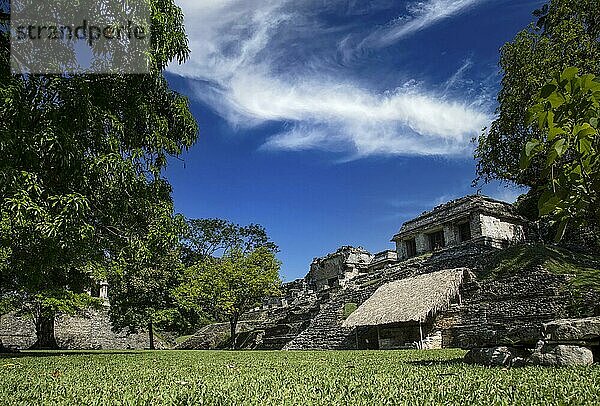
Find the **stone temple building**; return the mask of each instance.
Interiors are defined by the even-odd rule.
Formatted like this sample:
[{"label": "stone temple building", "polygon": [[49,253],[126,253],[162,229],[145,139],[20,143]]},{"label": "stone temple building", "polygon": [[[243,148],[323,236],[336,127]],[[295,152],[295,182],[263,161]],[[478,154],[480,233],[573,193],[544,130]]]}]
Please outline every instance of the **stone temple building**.
[{"label": "stone temple building", "polygon": [[[514,212],[512,205],[479,195],[472,195],[448,202],[404,223],[392,240],[396,245],[395,250],[388,249],[373,255],[363,248],[345,246],[321,258],[314,259],[306,277],[283,285],[283,297],[265,301],[265,305],[243,315],[240,340],[245,348],[268,349],[384,349],[458,347],[468,348],[487,333],[490,337],[514,336],[515,332],[530,328],[541,319],[548,320],[560,314],[567,300],[560,287],[564,280],[549,274],[525,272],[519,278],[512,275],[506,280],[478,280],[476,272],[481,263],[492,254],[512,245],[526,243],[527,222]],[[214,348],[217,334],[227,334],[227,326],[210,325],[177,347],[182,349]]]},{"label": "stone temple building", "polygon": [[353,279],[363,273],[376,272],[395,265],[399,262],[428,253],[442,251],[447,248],[475,245],[480,245],[498,248],[505,248],[511,245],[522,243],[525,239],[525,220],[513,212],[512,205],[480,195],[471,195],[440,205],[416,218],[404,223],[392,240],[396,245],[396,250],[385,250],[374,255],[361,247],[343,246],[336,251],[321,258],[315,258],[310,265],[310,269],[304,280],[307,286],[318,292],[332,288],[343,288]]},{"label": "stone temple building", "polygon": [[371,263],[373,259],[373,255],[361,247],[343,246],[333,253],[321,258],[315,258],[311,264],[310,269],[305,279],[307,283],[317,291],[337,287],[344,287],[348,281],[355,277]]},{"label": "stone temple building", "polygon": [[400,230],[391,240],[395,242],[398,258],[405,259],[448,247],[452,247],[467,243],[473,243],[487,245],[498,248],[504,248],[512,244],[523,242],[525,238],[524,230],[525,220],[514,214],[510,204],[479,195],[472,195],[455,200],[439,206],[403,224]]},{"label": "stone temple building", "polygon": [[[490,276],[485,264],[496,256],[520,255],[537,246],[537,236],[527,234],[532,227],[514,212],[512,205],[483,196],[473,195],[448,202],[404,223],[392,238],[395,248],[372,254],[363,248],[344,246],[330,254],[313,260],[306,277],[282,285],[282,296],[266,299],[262,305],[242,315],[238,327],[238,343],[242,348],[268,350],[387,349],[451,347],[469,349],[488,349],[494,346],[534,348],[539,340],[546,339],[540,331],[543,324],[573,316],[574,293],[570,289],[571,275],[554,272],[533,261],[519,261],[519,267]],[[56,322],[57,339],[63,348],[143,348],[146,335],[128,336],[111,333],[107,309],[86,319],[64,317]],[[187,340],[177,345],[176,349],[204,349],[229,348],[229,323],[216,323],[204,327]],[[0,338],[6,345],[25,349],[35,338],[31,321],[5,316],[0,319]],[[600,320],[591,345],[588,336],[577,338],[586,346],[592,345],[595,359],[600,357]],[[585,307],[600,315],[600,297],[595,293],[585,292]],[[106,296],[106,285],[97,294]]]}]

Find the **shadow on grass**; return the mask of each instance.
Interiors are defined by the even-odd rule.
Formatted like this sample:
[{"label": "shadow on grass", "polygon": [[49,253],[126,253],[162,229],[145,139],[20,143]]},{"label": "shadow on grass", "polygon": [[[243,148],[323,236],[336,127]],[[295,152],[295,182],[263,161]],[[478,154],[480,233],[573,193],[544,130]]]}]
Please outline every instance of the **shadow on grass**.
[{"label": "shadow on grass", "polygon": [[442,360],[424,360],[406,361],[406,363],[411,365],[418,366],[448,366],[465,365],[463,358],[454,358],[456,359]]},{"label": "shadow on grass", "polygon": [[37,357],[73,356],[90,355],[139,355],[147,352],[143,350],[23,350],[16,352],[4,352],[0,353],[0,359],[9,358]]}]

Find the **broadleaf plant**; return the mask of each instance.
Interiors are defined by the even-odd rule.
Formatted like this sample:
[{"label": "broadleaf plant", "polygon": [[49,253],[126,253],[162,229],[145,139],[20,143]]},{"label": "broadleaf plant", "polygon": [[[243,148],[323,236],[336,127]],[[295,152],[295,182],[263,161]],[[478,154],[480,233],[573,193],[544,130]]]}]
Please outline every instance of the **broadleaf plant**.
[{"label": "broadleaf plant", "polygon": [[529,140],[523,148],[520,169],[525,172],[534,160],[544,162],[542,173],[543,185],[539,187],[541,194],[538,204],[540,217],[549,216],[557,226],[556,241],[561,240],[569,223],[575,226],[600,223],[600,158],[598,154],[600,147],[600,133],[598,124],[600,116],[600,80],[593,74],[579,75],[578,68],[568,67],[542,88],[536,104],[529,109],[529,124],[537,124],[542,138]]}]

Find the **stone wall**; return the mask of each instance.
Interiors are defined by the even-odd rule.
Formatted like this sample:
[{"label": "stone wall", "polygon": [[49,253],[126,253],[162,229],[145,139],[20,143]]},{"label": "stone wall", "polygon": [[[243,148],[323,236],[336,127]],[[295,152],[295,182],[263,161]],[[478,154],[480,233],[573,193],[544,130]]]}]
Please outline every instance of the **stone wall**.
[{"label": "stone wall", "polygon": [[[149,347],[148,334],[144,332],[134,334],[116,333],[111,330],[111,325],[108,313],[108,307],[100,310],[91,310],[87,312],[85,317],[61,316],[55,320],[55,336],[60,349],[142,349]],[[18,317],[13,314],[9,314],[0,317],[0,339],[7,348],[26,349],[32,346],[36,340],[35,327],[33,322],[30,318]],[[160,348],[160,343],[156,346]]]},{"label": "stone wall", "polygon": [[525,234],[523,225],[507,221],[503,219],[486,214],[479,214],[479,221],[481,228],[481,233],[483,237],[487,237],[495,241],[500,241],[501,245],[497,248],[502,248],[502,244],[504,242],[504,246],[525,241]]},{"label": "stone wall", "polygon": [[406,259],[410,256],[406,247],[407,241],[414,240],[416,247],[416,254],[420,255],[434,250],[429,240],[429,234],[442,230],[446,247],[456,246],[464,243],[466,239],[460,237],[459,225],[468,223],[470,231],[470,240],[500,248],[525,240],[524,225],[526,221],[514,213],[511,205],[482,196],[477,196],[464,197],[439,206],[410,221],[405,222],[393,239],[399,259]]},{"label": "stone wall", "polygon": [[333,253],[321,258],[315,258],[310,266],[310,270],[306,277],[306,281],[308,285],[318,291],[339,286],[343,286],[347,281],[357,276],[361,271],[365,271],[374,257],[367,251],[360,247],[344,246]]},{"label": "stone wall", "polygon": [[[429,251],[429,243],[427,237],[424,233],[420,233],[415,236],[416,251],[418,255],[426,252]],[[406,255],[399,257],[402,258],[407,258],[406,254],[406,250],[404,253]]]},{"label": "stone wall", "polygon": [[530,365],[553,366],[586,366],[600,361],[600,316],[576,319],[561,319],[540,325],[541,339],[533,346],[523,346],[521,342],[514,345],[496,345],[472,348],[465,356],[465,362],[493,366],[517,366]]},{"label": "stone wall", "polygon": [[473,278],[461,287],[461,304],[453,306],[438,317],[436,324],[443,332],[443,347],[469,348],[520,343],[524,345],[534,345],[540,338],[540,326],[543,322],[567,316],[569,308],[573,301],[573,297],[565,287],[569,284],[568,276],[553,274],[541,268],[526,270],[514,275],[495,278]]},{"label": "stone wall", "polygon": [[34,323],[31,319],[23,317],[17,317],[12,314],[0,316],[0,339],[5,347],[19,349],[25,349],[30,347],[34,344],[36,340]]},{"label": "stone wall", "polygon": [[373,258],[368,267],[368,272],[375,272],[394,265],[398,262],[398,258],[396,250],[387,250],[375,254]]}]

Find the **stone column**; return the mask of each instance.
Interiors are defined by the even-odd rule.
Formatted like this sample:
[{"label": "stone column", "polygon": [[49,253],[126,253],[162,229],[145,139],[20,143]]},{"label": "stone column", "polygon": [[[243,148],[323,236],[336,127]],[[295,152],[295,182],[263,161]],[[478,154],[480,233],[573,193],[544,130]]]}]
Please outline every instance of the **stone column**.
[{"label": "stone column", "polygon": [[100,282],[100,288],[99,297],[102,299],[108,300],[108,283],[104,281]]},{"label": "stone column", "polygon": [[472,213],[470,217],[471,235],[472,239],[475,239],[483,236],[482,222],[481,213]]},{"label": "stone column", "polygon": [[429,243],[427,239],[427,235],[423,233],[418,233],[415,237],[417,255],[420,255],[427,252],[431,250],[429,246]]},{"label": "stone column", "polygon": [[396,251],[399,259],[406,259],[408,255],[407,256],[406,244],[401,240],[396,240]]},{"label": "stone column", "polygon": [[447,223],[443,225],[443,229],[445,244],[445,246],[449,247],[453,246],[457,244],[456,231],[455,232],[456,227],[451,223]]}]

